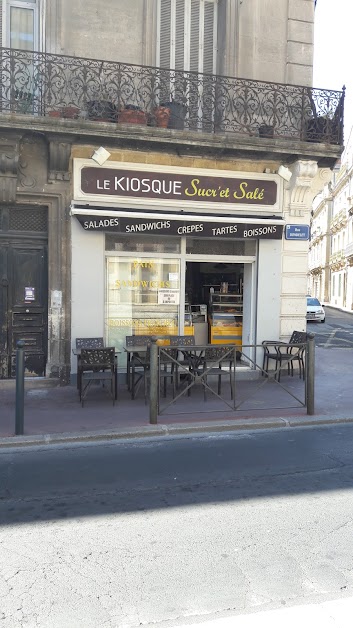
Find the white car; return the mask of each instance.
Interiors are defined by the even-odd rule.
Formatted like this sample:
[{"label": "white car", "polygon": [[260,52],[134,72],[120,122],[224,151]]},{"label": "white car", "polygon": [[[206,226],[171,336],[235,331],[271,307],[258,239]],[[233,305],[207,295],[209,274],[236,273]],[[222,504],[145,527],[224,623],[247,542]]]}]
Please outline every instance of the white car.
[{"label": "white car", "polygon": [[311,321],[325,323],[325,312],[322,305],[318,299],[313,297],[307,297],[307,312],[306,317],[307,321]]}]

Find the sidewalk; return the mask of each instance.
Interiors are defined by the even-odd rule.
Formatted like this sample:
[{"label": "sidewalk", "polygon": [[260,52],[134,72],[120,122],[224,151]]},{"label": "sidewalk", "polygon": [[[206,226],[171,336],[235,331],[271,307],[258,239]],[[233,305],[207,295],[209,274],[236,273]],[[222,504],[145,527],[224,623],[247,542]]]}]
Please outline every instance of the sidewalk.
[{"label": "sidewalk", "polygon": [[[114,407],[105,390],[92,390],[87,397],[84,408],[80,405],[76,386],[50,387],[37,380],[25,380],[25,437],[14,437],[15,421],[15,382],[0,382],[0,446],[68,441],[167,435],[199,432],[297,426],[353,420],[353,352],[349,349],[327,349],[319,347],[316,351],[315,415],[310,417],[298,402],[274,382],[260,380],[264,385],[235,412],[210,395],[205,402],[201,391],[194,391],[190,397],[184,397],[181,403],[169,407],[158,419],[158,425],[149,425],[149,409],[141,395],[132,402],[125,388],[119,389],[119,398]],[[280,379],[283,386],[299,398],[304,399],[304,383],[297,377],[284,376]],[[256,382],[240,381],[237,385],[237,398],[244,398],[255,389]]]}]

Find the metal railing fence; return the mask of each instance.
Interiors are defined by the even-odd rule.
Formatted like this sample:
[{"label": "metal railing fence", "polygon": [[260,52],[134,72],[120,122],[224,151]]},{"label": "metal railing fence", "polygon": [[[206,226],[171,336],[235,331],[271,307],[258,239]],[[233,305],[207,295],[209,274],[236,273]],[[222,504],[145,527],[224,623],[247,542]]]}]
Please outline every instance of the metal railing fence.
[{"label": "metal railing fence", "polygon": [[0,48],[1,86],[0,108],[2,112],[68,118],[79,118],[117,122],[131,122],[155,126],[166,126],[165,122],[160,122],[169,110],[167,127],[213,133],[217,132],[268,138],[280,138],[342,145],[343,139],[344,88],[338,91],[194,72],[38,52]]}]

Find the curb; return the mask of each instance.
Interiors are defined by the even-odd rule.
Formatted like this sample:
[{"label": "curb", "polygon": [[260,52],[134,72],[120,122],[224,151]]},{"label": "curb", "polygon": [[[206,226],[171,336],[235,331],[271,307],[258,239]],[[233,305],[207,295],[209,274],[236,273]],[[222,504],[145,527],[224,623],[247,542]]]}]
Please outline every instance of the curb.
[{"label": "curb", "polygon": [[249,431],[284,428],[288,429],[293,428],[320,426],[353,423],[353,417],[333,417],[321,416],[313,417],[277,418],[257,420],[250,419],[237,423],[233,421],[180,424],[165,425],[163,424],[151,425],[129,429],[105,430],[101,431],[61,433],[0,438],[0,449],[16,448],[30,446],[42,446],[62,444],[108,441],[148,438],[170,437],[186,435],[229,432],[238,431]]}]

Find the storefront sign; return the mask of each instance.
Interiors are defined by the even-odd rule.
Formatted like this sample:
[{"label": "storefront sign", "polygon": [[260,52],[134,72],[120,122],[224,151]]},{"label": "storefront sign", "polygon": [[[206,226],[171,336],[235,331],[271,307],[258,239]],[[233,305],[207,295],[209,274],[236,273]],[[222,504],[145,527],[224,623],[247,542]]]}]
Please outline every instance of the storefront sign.
[{"label": "storefront sign", "polygon": [[133,198],[166,201],[191,201],[201,203],[209,202],[213,203],[251,205],[274,206],[277,201],[277,182],[273,180],[232,177],[213,176],[194,174],[142,171],[111,168],[99,168],[86,166],[81,169],[81,190],[84,195],[91,196]]},{"label": "storefront sign", "polygon": [[286,225],[285,232],[285,240],[296,240],[305,241],[309,240],[310,233],[310,229],[309,225]]},{"label": "storefront sign", "polygon": [[235,223],[188,220],[153,220],[149,221],[145,218],[133,218],[104,216],[103,211],[101,216],[93,216],[76,214],[76,217],[84,229],[88,231],[112,231],[124,234],[144,234],[197,237],[210,238],[217,237],[239,239],[281,239],[283,232],[283,225],[273,224],[269,219],[268,224],[260,223],[242,223],[234,221]]}]

